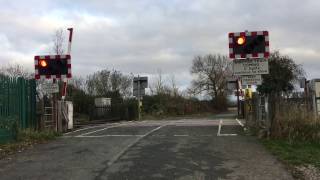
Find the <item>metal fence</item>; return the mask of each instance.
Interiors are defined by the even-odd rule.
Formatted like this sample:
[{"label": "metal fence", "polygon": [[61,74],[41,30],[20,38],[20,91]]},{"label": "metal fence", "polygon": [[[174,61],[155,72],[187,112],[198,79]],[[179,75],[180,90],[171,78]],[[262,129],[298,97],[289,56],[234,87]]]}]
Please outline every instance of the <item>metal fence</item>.
[{"label": "metal fence", "polygon": [[112,103],[112,105],[111,106],[99,107],[95,107],[90,116],[91,119],[98,120],[104,119],[105,120],[130,120],[137,119],[138,114],[137,113],[137,104],[134,100],[133,102],[124,102]]},{"label": "metal fence", "polygon": [[[293,94],[293,93],[286,96],[282,95],[282,96],[275,97],[259,95],[258,93],[253,93],[252,99],[246,99],[244,102],[244,117],[246,121],[246,126],[256,129],[263,129],[272,130],[274,122],[275,116],[285,112],[287,112],[292,115],[290,118],[297,115],[301,115],[302,119],[302,113],[306,113],[309,115],[308,118],[312,117],[313,113],[316,108],[313,101],[312,97],[306,96],[302,93],[298,94],[297,93]],[[314,116],[314,120],[318,117]]]},{"label": "metal fence", "polygon": [[36,85],[35,80],[27,80],[21,77],[17,78],[12,78],[4,76],[0,76],[0,142],[6,141],[13,138],[15,132],[14,128],[19,128],[23,129],[28,128],[36,128]]}]

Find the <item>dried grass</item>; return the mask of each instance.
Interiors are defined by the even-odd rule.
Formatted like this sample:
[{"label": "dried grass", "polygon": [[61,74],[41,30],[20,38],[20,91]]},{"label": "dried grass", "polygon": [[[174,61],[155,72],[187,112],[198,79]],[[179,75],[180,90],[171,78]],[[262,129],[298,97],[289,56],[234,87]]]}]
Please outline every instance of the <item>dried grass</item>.
[{"label": "dried grass", "polygon": [[299,105],[299,103],[278,102],[277,107],[275,111],[275,116],[271,128],[271,133],[272,137],[279,138],[285,138],[292,142],[296,140],[320,142],[320,119],[315,119],[312,112],[307,110],[304,106]]}]

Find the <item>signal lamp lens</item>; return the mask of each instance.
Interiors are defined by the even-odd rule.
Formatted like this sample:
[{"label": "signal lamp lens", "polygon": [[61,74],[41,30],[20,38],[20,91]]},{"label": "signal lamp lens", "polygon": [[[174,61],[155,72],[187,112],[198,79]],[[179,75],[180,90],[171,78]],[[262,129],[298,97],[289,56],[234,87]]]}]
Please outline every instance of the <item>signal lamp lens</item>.
[{"label": "signal lamp lens", "polygon": [[40,60],[39,64],[40,64],[41,67],[47,67],[48,65],[46,61],[47,60]]},{"label": "signal lamp lens", "polygon": [[245,37],[241,36],[239,37],[238,37],[236,42],[237,42],[238,45],[243,45],[245,42]]}]

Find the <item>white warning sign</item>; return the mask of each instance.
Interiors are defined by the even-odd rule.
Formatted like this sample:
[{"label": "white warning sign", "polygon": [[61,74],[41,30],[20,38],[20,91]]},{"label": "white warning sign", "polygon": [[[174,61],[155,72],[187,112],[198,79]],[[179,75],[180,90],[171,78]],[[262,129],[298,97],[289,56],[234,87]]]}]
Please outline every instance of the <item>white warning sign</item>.
[{"label": "white warning sign", "polygon": [[269,68],[267,59],[245,59],[243,60],[233,60],[233,75],[241,75],[239,76],[246,75],[252,75],[265,74],[269,74]]},{"label": "white warning sign", "polygon": [[241,80],[243,85],[261,85],[262,83],[262,79],[261,75],[249,75],[245,76],[241,76]]}]

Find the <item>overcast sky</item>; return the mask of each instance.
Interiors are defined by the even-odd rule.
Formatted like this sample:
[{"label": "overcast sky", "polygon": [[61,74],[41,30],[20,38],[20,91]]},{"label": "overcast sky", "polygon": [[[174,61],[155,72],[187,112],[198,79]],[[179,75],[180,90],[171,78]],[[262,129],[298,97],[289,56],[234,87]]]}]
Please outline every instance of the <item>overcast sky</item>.
[{"label": "overcast sky", "polygon": [[156,74],[160,68],[163,74],[173,74],[181,87],[187,87],[191,81],[190,70],[192,60],[195,55],[204,55],[210,53],[228,54],[228,32],[268,30],[270,35],[270,50],[277,50],[292,57],[296,62],[303,65],[309,78],[320,78],[320,1],[315,0],[166,0],[61,0],[0,0],[0,64],[15,63],[20,63],[29,69],[33,71],[34,55],[50,54],[51,50],[54,31],[60,28],[64,29],[67,37],[67,27],[74,27],[74,39],[72,47],[72,54],[73,74],[84,76],[95,71],[105,68],[119,70],[125,73],[148,75]]}]

